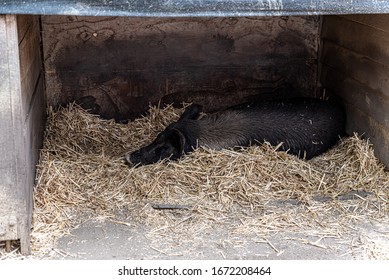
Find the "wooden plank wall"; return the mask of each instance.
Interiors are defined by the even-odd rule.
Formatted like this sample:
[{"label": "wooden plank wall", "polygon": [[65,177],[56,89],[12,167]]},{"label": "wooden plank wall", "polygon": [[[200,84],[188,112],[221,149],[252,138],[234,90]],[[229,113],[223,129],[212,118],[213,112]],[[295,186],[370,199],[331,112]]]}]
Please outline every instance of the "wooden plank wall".
[{"label": "wooden plank wall", "polygon": [[347,112],[347,130],[350,134],[355,131],[368,137],[373,144],[377,155],[385,164],[389,166],[389,40],[389,15],[349,15],[345,16],[323,16],[321,38],[320,65],[322,87],[326,89],[327,93],[340,96],[345,104]]},{"label": "wooden plank wall", "polygon": [[[43,30],[43,40],[48,100],[49,105],[63,105],[74,100],[86,104],[102,117],[120,119],[131,118],[143,113],[150,103],[156,103],[160,100],[166,103],[194,102],[202,104],[207,111],[217,110],[244,101],[257,94],[264,98],[269,98],[278,95],[315,95],[317,75],[317,63],[319,36],[319,16],[301,17],[211,18],[156,18],[49,16],[44,16],[42,20]],[[95,98],[95,103],[87,104],[90,96]]]},{"label": "wooden plank wall", "polygon": [[35,177],[36,165],[39,159],[39,151],[43,142],[43,135],[46,113],[46,100],[44,88],[44,78],[41,49],[40,22],[39,16],[23,15],[17,17],[19,47],[20,71],[21,99],[23,122],[23,139],[25,167],[25,189],[27,221],[26,221],[25,238],[21,240],[23,250],[27,252],[29,249],[30,232],[32,213],[32,199]]},{"label": "wooden plank wall", "polygon": [[9,219],[25,219],[25,204],[23,198],[23,190],[17,187],[19,178],[17,172],[19,163],[17,154],[15,153],[16,145],[20,145],[21,133],[20,117],[14,118],[14,112],[17,115],[21,112],[16,105],[20,100],[18,94],[14,95],[12,94],[20,92],[19,83],[19,72],[18,47],[16,22],[13,16],[0,16],[0,108],[0,153],[2,158],[0,162],[0,225],[2,233],[0,240],[7,240],[18,239],[20,235],[20,229],[13,227],[9,228]]},{"label": "wooden plank wall", "polygon": [[0,17],[0,44],[2,52],[0,56],[0,71],[2,79],[0,79],[0,150],[2,157],[0,164],[1,175],[0,180],[0,218],[14,217],[17,221],[17,236],[4,236],[5,240],[20,239],[22,253],[29,253],[30,247],[30,235],[32,212],[32,197],[35,175],[35,167],[38,160],[39,152],[42,142],[45,117],[45,101],[42,65],[40,47],[40,31],[39,16],[25,16],[5,15]]}]

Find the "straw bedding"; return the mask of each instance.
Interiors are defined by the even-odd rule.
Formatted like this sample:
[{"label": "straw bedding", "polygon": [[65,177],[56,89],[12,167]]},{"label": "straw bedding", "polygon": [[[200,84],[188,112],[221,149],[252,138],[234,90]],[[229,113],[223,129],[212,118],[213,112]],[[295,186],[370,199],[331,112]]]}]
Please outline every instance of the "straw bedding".
[{"label": "straw bedding", "polygon": [[[351,229],[358,222],[384,218],[388,214],[389,176],[382,164],[375,158],[371,145],[356,135],[342,139],[338,145],[326,153],[309,161],[301,160],[267,145],[232,150],[214,151],[201,148],[175,162],[164,161],[157,164],[130,169],[123,160],[124,153],[149,143],[165,126],[178,118],[182,110],[169,106],[162,108],[151,107],[147,115],[126,124],[119,124],[93,116],[76,105],[70,105],[56,111],[49,109],[45,138],[37,173],[37,184],[34,196],[33,233],[33,250],[35,254],[44,254],[52,248],[56,239],[91,217],[118,221],[117,213],[126,213],[133,223],[142,223],[150,227],[150,234],[165,234],[172,231],[179,233],[182,238],[200,235],[203,230],[219,225],[227,225],[232,234],[243,236],[249,233],[264,237],[274,232],[287,231],[308,233],[317,236],[339,236]],[[377,257],[389,257],[387,251]]]}]

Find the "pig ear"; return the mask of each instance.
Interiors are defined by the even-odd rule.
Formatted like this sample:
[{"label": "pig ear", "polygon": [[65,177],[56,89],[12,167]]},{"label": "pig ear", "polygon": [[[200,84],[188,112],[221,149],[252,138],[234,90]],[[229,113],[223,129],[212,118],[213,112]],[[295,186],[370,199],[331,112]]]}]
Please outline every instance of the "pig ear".
[{"label": "pig ear", "polygon": [[202,106],[197,104],[191,104],[186,108],[184,112],[179,119],[179,121],[189,119],[193,120],[198,118],[202,110]]},{"label": "pig ear", "polygon": [[171,142],[174,148],[176,149],[180,156],[184,154],[185,150],[186,141],[185,137],[182,132],[176,129],[173,129],[172,132],[171,138]]}]

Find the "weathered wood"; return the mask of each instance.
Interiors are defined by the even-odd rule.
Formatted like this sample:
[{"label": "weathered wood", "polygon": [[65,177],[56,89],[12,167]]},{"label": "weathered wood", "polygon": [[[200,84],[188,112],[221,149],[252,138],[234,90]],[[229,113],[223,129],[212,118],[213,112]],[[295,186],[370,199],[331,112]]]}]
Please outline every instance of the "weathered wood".
[{"label": "weathered wood", "polygon": [[[7,240],[18,239],[25,234],[26,218],[26,203],[24,195],[23,166],[23,150],[21,153],[18,149],[22,147],[22,129],[20,99],[20,84],[19,61],[18,42],[16,16],[0,16],[0,48],[2,52],[0,56],[0,94],[0,153],[2,156],[0,163],[1,180],[0,185],[0,216],[2,220],[2,227],[6,231],[0,238],[2,240]],[[9,227],[9,217],[14,220],[17,220],[17,226]]]},{"label": "weathered wood", "polygon": [[388,36],[389,32],[389,15],[353,15],[351,16],[336,16],[324,17],[321,36],[322,40],[320,55],[320,80],[322,87],[333,94],[340,96],[345,105],[347,113],[347,130],[350,134],[355,131],[370,139],[374,145],[375,153],[379,159],[389,166],[389,54],[387,50],[389,46]]},{"label": "weathered wood", "polygon": [[22,251],[28,254],[30,243],[30,228],[32,216],[32,202],[33,188],[35,180],[35,172],[39,157],[39,150],[43,142],[43,133],[45,121],[45,114],[46,110],[43,77],[42,64],[40,48],[40,30],[38,17],[18,16],[18,18],[28,17],[28,20],[24,20],[29,26],[26,33],[21,40],[19,45],[20,75],[21,93],[22,105],[23,137],[25,168],[25,192],[27,213],[26,224],[25,234],[21,236]]},{"label": "weathered wood", "polygon": [[389,67],[385,65],[372,60],[364,55],[349,50],[338,45],[334,42],[324,41],[320,60],[324,67],[328,66],[335,69],[345,77],[349,77],[375,90],[379,90],[383,93],[389,95]]},{"label": "weathered wood", "polygon": [[28,30],[36,27],[32,25],[38,23],[39,20],[38,17],[30,15],[20,15],[18,16],[17,16],[18,36],[19,43],[24,39],[25,35],[29,34]]},{"label": "weathered wood", "polygon": [[322,74],[322,82],[326,85],[326,89],[339,96],[345,101],[363,112],[373,118],[383,126],[387,127],[389,130],[389,119],[388,115],[389,101],[389,97],[378,90],[373,89],[349,77],[343,75],[335,69],[328,67],[324,67]]},{"label": "weathered wood", "polygon": [[368,139],[374,146],[374,152],[377,157],[387,166],[389,166],[389,155],[388,151],[389,143],[389,130],[385,127],[384,127],[373,118],[371,117],[362,110],[358,109],[351,104],[347,106],[346,105],[348,118],[347,125],[347,129],[349,133],[356,132]]},{"label": "weathered wood", "polygon": [[[96,109],[94,112],[106,118],[126,119],[134,117],[144,112],[148,105],[159,101],[168,102],[195,101],[204,105],[205,110],[212,110],[231,105],[256,94],[279,95],[315,95],[319,17],[209,18],[125,18],[44,16],[43,21],[43,41],[48,99],[49,105],[65,104],[74,100]],[[88,96],[93,96],[96,100],[96,104],[86,102]]]},{"label": "weathered wood", "polygon": [[389,101],[388,96],[384,95],[379,91],[372,89],[365,85],[360,83],[352,78],[350,78],[330,67],[324,67],[322,71],[321,81],[326,89],[327,94],[332,96],[336,95],[339,96],[345,105],[347,118],[346,130],[351,136],[355,131],[364,137],[369,139],[374,145],[374,150],[377,157],[385,164],[389,167]]},{"label": "weathered wood", "polygon": [[[37,162],[40,146],[42,142],[42,130],[44,122],[44,105],[43,76],[40,69],[36,66],[40,64],[39,29],[36,18],[21,16],[18,20],[16,15],[0,16],[0,57],[0,109],[0,152],[2,156],[0,163],[0,170],[2,175],[0,179],[0,224],[5,230],[5,234],[0,236],[0,240],[11,240],[20,239],[22,253],[27,254],[30,250],[30,233],[32,213],[32,196],[35,174],[35,166]],[[17,27],[20,22],[20,29]]]},{"label": "weathered wood", "polygon": [[[389,15],[370,16],[364,15],[352,16],[342,17],[338,16],[324,17],[323,22],[321,36],[326,42],[330,41],[352,52],[358,53],[360,55],[368,58],[378,63],[389,65],[389,58],[388,53],[389,43]],[[366,19],[365,21],[375,23],[376,26],[380,25],[385,19],[385,25],[388,26],[387,30],[386,30],[362,23],[351,21],[354,17]]]},{"label": "weathered wood", "polygon": [[24,16],[18,16],[18,18],[28,18],[25,20],[18,20],[18,23],[23,22],[22,28],[27,25],[28,29],[24,28],[27,32],[21,36],[23,36],[22,40],[19,44],[20,62],[20,70],[22,91],[24,95],[22,99],[23,109],[23,115],[26,116],[31,105],[33,95],[35,91],[36,84],[41,74],[42,64],[40,53],[40,37],[39,22],[38,17]]},{"label": "weathered wood", "polygon": [[371,27],[377,30],[381,30],[384,31],[389,32],[389,15],[387,14],[355,14],[353,15],[331,16],[333,17],[337,17],[337,18],[341,17],[349,21],[355,22],[360,24],[355,26],[359,26],[363,25]]}]

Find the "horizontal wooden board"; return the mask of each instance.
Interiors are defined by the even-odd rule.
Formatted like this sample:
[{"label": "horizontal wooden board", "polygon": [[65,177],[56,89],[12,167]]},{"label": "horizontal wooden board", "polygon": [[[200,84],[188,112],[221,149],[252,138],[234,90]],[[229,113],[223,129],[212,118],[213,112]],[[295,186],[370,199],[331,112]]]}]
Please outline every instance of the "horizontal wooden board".
[{"label": "horizontal wooden board", "polygon": [[[298,17],[232,18],[125,18],[44,16],[43,21],[43,40],[48,100],[49,105],[64,104],[76,100],[97,109],[99,114],[106,118],[126,119],[142,114],[150,103],[157,103],[160,99],[179,102],[194,100],[205,106],[209,110],[220,109],[220,106],[229,106],[255,94],[262,94],[270,88],[269,93],[279,92],[290,94],[315,95],[317,63],[318,31],[319,24],[318,17]],[[95,98],[90,103],[89,97]],[[224,95],[224,102],[220,103]]]},{"label": "horizontal wooden board", "polygon": [[[324,17],[321,36],[324,41],[329,41],[353,52],[357,53],[362,56],[368,58],[381,64],[389,65],[389,32],[378,29],[351,21],[337,16],[328,18]],[[389,15],[386,18],[389,23]]]},{"label": "horizontal wooden board", "polygon": [[322,78],[322,83],[326,85],[326,89],[339,96],[353,106],[364,112],[389,130],[389,96],[384,95],[381,91],[374,90],[359,82],[351,78],[344,76],[335,69],[327,67],[323,67]]},{"label": "horizontal wooden board", "polygon": [[369,87],[374,90],[380,91],[384,94],[389,96],[389,67],[383,64],[378,63],[364,56],[339,46],[329,41],[325,41],[322,49],[320,61],[324,66],[329,66],[333,68],[345,77],[349,77]]},{"label": "horizontal wooden board", "polygon": [[375,29],[380,30],[387,32],[389,32],[389,15],[387,14],[355,14],[353,15],[348,15],[332,16],[335,17],[341,17],[349,21],[352,21],[359,24],[358,26],[365,25],[371,27]]}]

